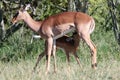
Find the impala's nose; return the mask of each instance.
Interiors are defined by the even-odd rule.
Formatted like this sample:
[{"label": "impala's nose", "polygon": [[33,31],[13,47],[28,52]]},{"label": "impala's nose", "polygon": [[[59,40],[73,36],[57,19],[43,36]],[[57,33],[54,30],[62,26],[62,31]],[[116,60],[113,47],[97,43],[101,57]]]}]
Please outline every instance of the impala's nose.
[{"label": "impala's nose", "polygon": [[15,24],[16,22],[16,18],[14,18],[11,20],[12,24]]}]

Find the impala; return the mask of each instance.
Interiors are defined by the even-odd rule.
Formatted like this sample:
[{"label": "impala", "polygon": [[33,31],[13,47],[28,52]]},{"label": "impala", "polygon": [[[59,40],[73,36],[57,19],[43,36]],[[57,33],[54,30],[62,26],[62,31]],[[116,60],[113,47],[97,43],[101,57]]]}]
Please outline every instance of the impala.
[{"label": "impala", "polygon": [[[41,26],[38,26],[39,22],[37,22],[31,18],[31,17],[24,9],[20,9],[22,10],[19,10],[15,17],[12,20],[13,23],[15,23],[21,20],[22,20],[27,23],[32,30],[38,33],[41,37],[41,38],[45,39],[46,44],[45,45],[45,51],[47,58],[46,75],[49,72],[50,68],[50,60],[51,54],[52,52],[54,56],[55,55],[56,49],[56,39],[57,39],[68,33],[73,32],[71,31],[76,31],[79,36],[79,38],[81,38],[86,42],[89,47],[91,51],[91,60],[92,66],[95,70],[97,66],[97,62],[96,57],[97,53],[96,48],[93,42],[91,41],[90,36],[90,35],[93,31],[95,27],[95,23],[93,18],[89,16],[88,15],[81,12],[64,12],[51,16],[47,18],[42,22]],[[56,59],[55,60],[56,62]]]},{"label": "impala", "polygon": [[[69,55],[71,52],[74,56],[76,60],[80,67],[81,67],[81,65],[78,57],[76,51],[77,53],[77,50],[79,46],[80,39],[78,34],[74,33],[73,36],[69,37],[66,35],[62,37],[57,39],[56,42],[56,46],[59,48],[61,48],[65,51],[67,58],[68,65],[70,61],[69,57]],[[41,53],[38,58],[36,64],[34,68],[34,72],[38,64],[41,59],[45,54],[45,51]],[[18,19],[19,21],[19,17],[17,18],[15,18],[19,15],[18,14],[20,15],[20,11],[19,13],[16,13],[12,20],[13,24],[15,21],[16,23]],[[39,26],[41,26],[43,21],[34,21],[36,22],[36,26],[35,24],[34,27],[39,28],[41,27]],[[41,37],[37,35],[33,35],[32,38],[33,39],[34,38],[41,38]],[[54,71],[56,71],[56,65],[55,64],[57,63],[54,63]],[[27,16],[25,14],[21,14],[21,18],[23,16]],[[72,40],[67,40],[70,39]],[[33,40],[30,41],[32,42]]]},{"label": "impala", "polygon": [[[80,67],[81,67],[81,66],[80,62],[76,53],[79,45],[79,41],[80,39],[78,35],[79,34],[74,34],[73,37],[71,37],[71,40],[67,40],[70,39],[70,37],[67,36],[67,35],[57,39],[56,42],[56,46],[63,49],[65,52],[67,57],[68,65],[70,60],[69,59],[69,54],[72,53],[73,53],[73,54],[76,59],[76,60]],[[37,66],[42,57],[45,55],[45,51],[41,53],[38,58],[35,66],[34,69],[34,71]],[[34,27],[38,27],[39,29],[40,25],[41,27],[42,21],[34,21],[36,22],[36,26],[35,24]],[[12,20],[13,24],[16,20],[17,23],[17,19],[18,20],[20,19],[15,17],[19,16],[17,15],[21,13],[17,13],[13,18]],[[39,38],[41,37],[36,35],[34,36],[31,37]],[[25,16],[23,15],[25,14],[21,15],[21,16]],[[56,70],[56,65],[55,68]],[[56,64],[55,62],[54,64]]]},{"label": "impala", "polygon": [[[65,51],[67,58],[68,66],[70,61],[70,59],[69,57],[71,56],[68,54],[72,53],[74,56],[76,60],[80,67],[82,67],[80,63],[79,58],[77,54],[77,52],[79,45],[80,39],[78,34],[74,33],[72,33],[74,34],[70,37],[66,35],[62,37],[57,39],[56,42],[56,47],[59,48],[63,49]],[[39,62],[43,57],[45,55],[45,51],[41,53],[38,58],[35,66],[34,67],[34,72]],[[56,72],[56,67],[55,70]],[[37,37],[38,37],[38,36],[37,35]]]}]

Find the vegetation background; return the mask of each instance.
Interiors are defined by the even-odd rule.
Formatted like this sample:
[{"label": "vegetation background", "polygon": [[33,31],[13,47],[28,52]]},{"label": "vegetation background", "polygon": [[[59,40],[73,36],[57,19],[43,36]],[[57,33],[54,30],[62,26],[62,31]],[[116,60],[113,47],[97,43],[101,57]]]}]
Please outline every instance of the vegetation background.
[{"label": "vegetation background", "polygon": [[[53,0],[55,1],[49,0],[23,0],[25,1],[19,0],[2,0],[0,3],[0,34],[0,80],[29,80],[31,77],[31,80],[120,80],[120,45],[119,47],[120,39],[120,32],[119,28],[120,20],[120,1],[118,0]],[[27,26],[24,22],[20,22],[20,28],[18,27],[14,27],[13,29],[13,24],[12,26],[11,21],[12,17],[20,7],[22,5],[28,4],[28,3],[32,4],[32,8],[36,10],[34,11],[36,12],[28,11],[35,20],[43,20],[49,16],[60,12],[67,11],[81,11],[86,13],[90,15],[94,18],[96,23],[96,27],[94,31],[91,36],[92,40],[96,44],[97,48],[97,54],[98,66],[97,70],[92,70],[91,67],[90,53],[88,47],[81,40],[80,46],[78,52],[79,58],[81,62],[82,66],[82,68],[80,68],[73,57],[71,57],[71,64],[70,62],[71,67],[70,72],[67,67],[69,66],[66,63],[66,57],[63,51],[61,50],[57,50],[57,65],[58,69],[57,73],[53,73],[53,61],[51,61],[51,70],[49,75],[47,76],[44,75],[45,71],[45,58],[44,58],[40,61],[39,66],[34,74],[30,74],[34,66],[38,56],[44,49],[44,40],[40,39],[34,39],[32,43],[31,42],[31,36],[36,33],[32,32],[31,30],[27,28]],[[3,20],[4,22],[1,21]]]}]

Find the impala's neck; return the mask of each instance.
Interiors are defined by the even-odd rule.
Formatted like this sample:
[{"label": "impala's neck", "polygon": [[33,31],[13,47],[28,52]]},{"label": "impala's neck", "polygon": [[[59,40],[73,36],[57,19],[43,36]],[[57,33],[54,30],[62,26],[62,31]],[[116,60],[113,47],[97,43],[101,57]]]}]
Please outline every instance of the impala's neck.
[{"label": "impala's neck", "polygon": [[24,12],[25,17],[24,20],[33,31],[38,32],[41,26],[42,22],[43,21],[37,21],[33,20],[31,16],[26,12]]},{"label": "impala's neck", "polygon": [[77,48],[79,46],[80,38],[74,39],[75,42],[74,44]]},{"label": "impala's neck", "polygon": [[74,44],[77,48],[78,47],[80,42],[80,38],[78,34],[74,34],[76,35],[72,34],[75,36],[73,36],[74,42]]}]

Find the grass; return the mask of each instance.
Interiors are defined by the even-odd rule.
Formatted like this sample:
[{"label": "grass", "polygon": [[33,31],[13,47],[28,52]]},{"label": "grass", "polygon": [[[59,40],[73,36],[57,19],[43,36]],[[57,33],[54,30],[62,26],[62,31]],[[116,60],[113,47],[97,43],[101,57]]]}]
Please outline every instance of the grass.
[{"label": "grass", "polygon": [[[82,69],[79,67],[77,63],[73,57],[71,59],[71,65],[70,63],[71,68],[72,69],[68,70],[68,66],[66,63],[66,57],[62,51],[61,50],[57,51],[57,73],[53,73],[53,60],[51,60],[51,69],[50,73],[46,76],[45,75],[46,64],[45,63],[45,58],[44,58],[40,61],[39,66],[34,74],[31,74],[31,72],[35,64],[37,57],[39,54],[39,52],[42,52],[44,48],[42,40],[35,40],[31,45],[29,38],[24,39],[19,36],[16,37],[16,36],[10,38],[0,49],[0,80],[29,80],[31,77],[31,80],[120,80],[119,71],[120,73],[120,60],[119,47],[116,42],[114,38],[114,36],[111,31],[104,33],[102,33],[98,30],[92,34],[92,39],[96,45],[97,47],[97,54],[98,66],[97,70],[93,70],[91,67],[91,63],[90,54],[88,47],[87,48],[86,44],[81,43],[78,52],[79,58],[81,62],[82,66]],[[16,35],[20,34],[18,33],[14,34]],[[98,33],[97,31],[99,31],[99,35]]]},{"label": "grass", "polygon": [[68,67],[66,63],[67,62],[64,62],[60,59],[58,59],[57,68],[58,68],[57,73],[53,73],[53,66],[51,63],[51,70],[50,72],[47,76],[43,75],[45,74],[45,66],[46,68],[44,61],[45,63],[44,58],[39,65],[39,68],[37,68],[35,73],[32,76],[31,72],[36,60],[31,60],[33,61],[28,60],[24,61],[22,60],[19,62],[14,62],[4,63],[0,62],[0,80],[29,80],[31,77],[31,80],[120,80],[119,71],[120,73],[120,62],[114,59],[115,58],[110,58],[109,60],[105,60],[98,62],[98,66],[97,70],[93,70],[91,67],[89,62],[87,62],[87,60],[82,62],[82,60],[81,59],[82,69],[81,69],[75,61],[72,61],[70,67],[71,65],[71,69],[69,70],[68,71]]}]

